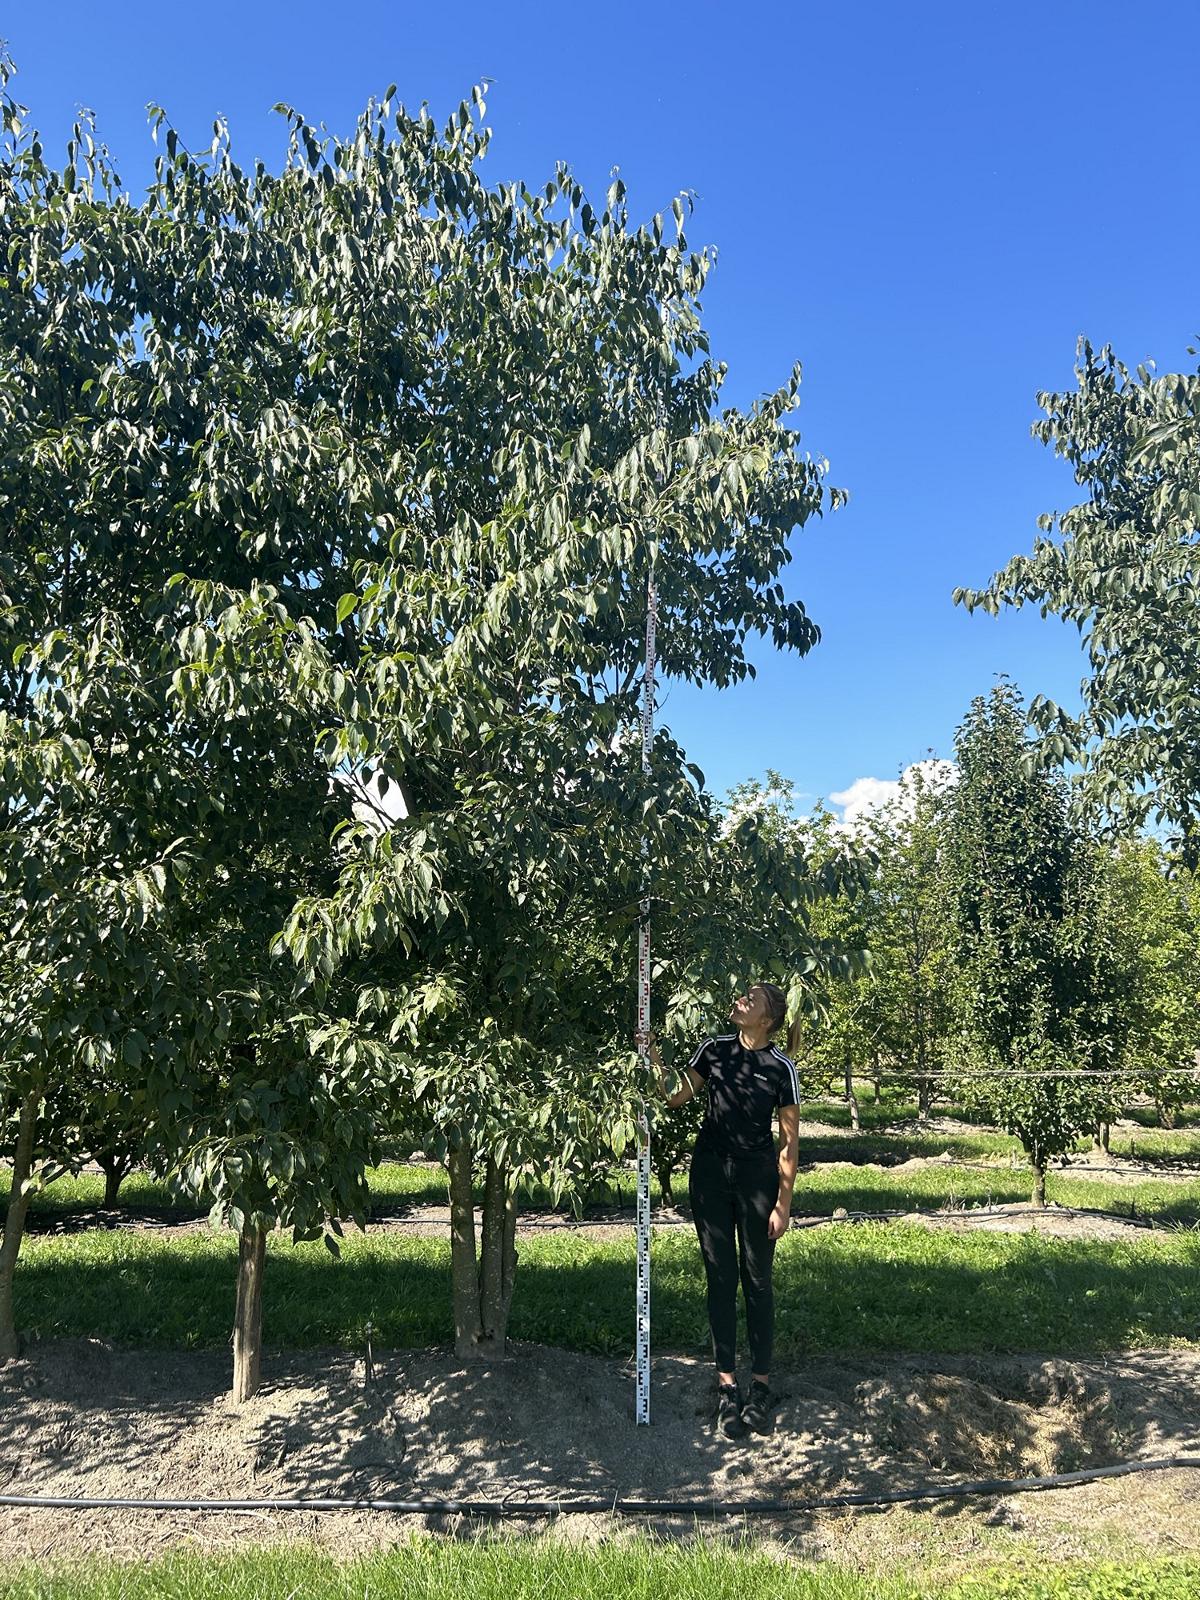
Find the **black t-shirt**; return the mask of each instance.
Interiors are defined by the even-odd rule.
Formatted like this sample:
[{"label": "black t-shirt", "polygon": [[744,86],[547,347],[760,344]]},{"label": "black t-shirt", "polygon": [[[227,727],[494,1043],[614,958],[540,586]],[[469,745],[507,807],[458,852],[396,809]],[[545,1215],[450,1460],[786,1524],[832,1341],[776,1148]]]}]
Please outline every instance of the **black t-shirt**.
[{"label": "black t-shirt", "polygon": [[774,1152],[775,1146],[771,1120],[776,1109],[798,1104],[798,1083],[794,1064],[772,1044],[757,1050],[746,1050],[737,1034],[712,1038],[700,1046],[688,1067],[705,1081],[708,1093],[707,1111],[695,1146],[726,1156],[740,1156]]}]

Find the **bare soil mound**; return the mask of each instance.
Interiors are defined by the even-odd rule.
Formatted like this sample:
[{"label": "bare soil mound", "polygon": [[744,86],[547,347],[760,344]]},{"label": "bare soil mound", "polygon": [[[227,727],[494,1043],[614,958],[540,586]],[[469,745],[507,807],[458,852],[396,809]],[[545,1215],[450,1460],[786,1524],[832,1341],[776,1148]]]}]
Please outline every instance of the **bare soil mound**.
[{"label": "bare soil mound", "polygon": [[[71,1339],[44,1345],[0,1368],[0,1492],[54,1495],[191,1497],[372,1496],[536,1499],[584,1497],[695,1498],[699,1515],[715,1500],[805,1499],[828,1492],[912,1487],[964,1477],[1026,1476],[1195,1450],[1200,1439],[1200,1352],[1143,1352],[1087,1361],[1040,1357],[817,1359],[776,1376],[779,1401],[773,1434],[729,1443],[713,1433],[711,1375],[707,1364],[675,1355],[656,1358],[651,1428],[633,1425],[631,1373],[623,1363],[530,1345],[491,1367],[465,1367],[445,1350],[385,1353],[368,1383],[363,1362],[341,1350],[268,1357],[260,1395],[238,1411],[227,1401],[228,1357],[213,1352],[145,1353]],[[785,1516],[752,1524],[755,1535],[788,1542],[794,1553],[864,1563],[902,1558],[970,1559],[1041,1550],[1056,1557],[1200,1547],[1200,1524],[1184,1509],[1200,1489],[1200,1471],[1171,1471],[1038,1495],[946,1502],[933,1509]],[[410,1518],[369,1512],[205,1514],[0,1508],[0,1555],[4,1560],[107,1554],[139,1559],[184,1541],[208,1548],[309,1537],[346,1555],[394,1542],[419,1526],[473,1534],[461,1519]],[[567,1534],[591,1538],[619,1531],[616,1518],[565,1518]],[[694,1522],[686,1516],[660,1525],[671,1537],[692,1535]]]},{"label": "bare soil mound", "polygon": [[1031,1233],[1069,1239],[1127,1240],[1154,1230],[1154,1225],[1146,1221],[1093,1211],[1063,1207],[1052,1202],[1042,1209],[1027,1203],[1012,1203],[994,1207],[973,1206],[959,1210],[942,1210],[935,1212],[914,1212],[891,1217],[892,1221],[923,1226],[933,1230],[960,1233],[981,1231],[1015,1233]]}]

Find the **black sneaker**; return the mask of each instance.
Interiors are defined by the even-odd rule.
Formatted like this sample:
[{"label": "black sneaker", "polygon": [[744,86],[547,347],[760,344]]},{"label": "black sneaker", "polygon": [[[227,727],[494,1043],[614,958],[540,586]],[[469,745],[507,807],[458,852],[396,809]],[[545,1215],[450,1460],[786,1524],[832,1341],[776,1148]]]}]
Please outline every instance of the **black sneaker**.
[{"label": "black sneaker", "polygon": [[773,1408],[773,1404],[768,1385],[759,1381],[753,1381],[751,1387],[749,1397],[741,1412],[741,1419],[745,1427],[757,1433],[765,1433],[770,1431]]},{"label": "black sneaker", "polygon": [[727,1438],[741,1437],[745,1432],[745,1425],[742,1418],[740,1389],[735,1385],[719,1385],[718,1392],[717,1425],[720,1432]]}]

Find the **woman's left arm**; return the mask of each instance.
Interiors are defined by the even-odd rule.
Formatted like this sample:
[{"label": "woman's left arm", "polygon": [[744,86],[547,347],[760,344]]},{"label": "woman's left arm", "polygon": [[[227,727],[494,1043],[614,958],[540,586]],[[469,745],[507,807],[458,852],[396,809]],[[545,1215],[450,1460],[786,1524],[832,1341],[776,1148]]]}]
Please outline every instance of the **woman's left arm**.
[{"label": "woman's left arm", "polygon": [[780,1238],[788,1229],[793,1190],[798,1168],[798,1140],[799,1106],[793,1105],[779,1108],[778,1116],[780,1133],[778,1197],[770,1218],[768,1228],[769,1237],[773,1240]]}]

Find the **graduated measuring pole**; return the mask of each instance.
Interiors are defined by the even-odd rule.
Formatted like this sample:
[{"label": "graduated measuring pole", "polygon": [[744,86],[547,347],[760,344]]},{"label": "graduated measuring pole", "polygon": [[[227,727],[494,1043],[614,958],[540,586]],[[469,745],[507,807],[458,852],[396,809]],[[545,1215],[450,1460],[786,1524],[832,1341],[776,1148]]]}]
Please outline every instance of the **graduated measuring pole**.
[{"label": "graduated measuring pole", "polygon": [[[636,1421],[638,1425],[650,1423],[650,1125],[646,1107],[643,1101],[638,1118],[638,1171],[636,1217],[637,1253],[636,1302]],[[644,831],[641,843],[644,879],[639,921],[637,1022],[639,1049],[645,1071],[652,1070],[649,1052],[651,908],[649,889],[649,843]],[[642,775],[648,787],[650,779],[654,713],[657,594],[652,568],[647,584],[647,601],[642,716]]]}]

